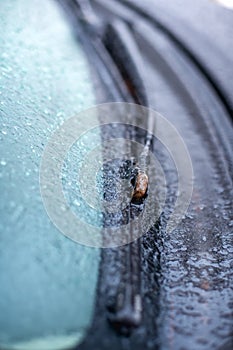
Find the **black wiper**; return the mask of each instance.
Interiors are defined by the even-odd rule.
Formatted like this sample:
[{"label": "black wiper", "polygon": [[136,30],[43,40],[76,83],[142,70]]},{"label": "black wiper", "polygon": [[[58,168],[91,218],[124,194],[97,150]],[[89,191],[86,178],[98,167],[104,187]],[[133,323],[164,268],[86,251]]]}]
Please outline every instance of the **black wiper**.
[{"label": "black wiper", "polygon": [[[133,102],[140,105],[148,107],[148,102],[146,90],[140,72],[143,68],[143,64],[140,58],[139,52],[128,26],[118,19],[113,21],[112,23],[104,22],[97,17],[88,0],[69,0],[65,1],[59,0],[63,6],[68,7],[73,17],[77,22],[77,27],[80,32],[80,37],[85,34],[89,42],[107,69],[119,91],[123,101],[128,102]],[[122,280],[116,292],[114,303],[109,307],[108,318],[110,322],[116,329],[122,333],[127,334],[134,328],[140,325],[142,314],[141,285],[140,270],[141,272],[141,243],[137,241],[129,244],[121,248],[123,254],[121,258],[124,260],[125,264],[121,272],[122,276]],[[130,204],[127,209],[127,222],[143,210],[148,183],[148,178],[146,174],[148,165],[148,156],[149,150],[152,146],[152,135],[154,128],[152,116],[148,116],[147,134],[144,141],[145,143],[144,149],[139,158],[133,162],[129,163],[130,170],[133,175],[132,182],[134,186],[134,190]],[[131,236],[133,241],[133,232],[129,232]],[[127,133],[131,132],[127,129]],[[132,137],[132,133],[128,138]]]}]

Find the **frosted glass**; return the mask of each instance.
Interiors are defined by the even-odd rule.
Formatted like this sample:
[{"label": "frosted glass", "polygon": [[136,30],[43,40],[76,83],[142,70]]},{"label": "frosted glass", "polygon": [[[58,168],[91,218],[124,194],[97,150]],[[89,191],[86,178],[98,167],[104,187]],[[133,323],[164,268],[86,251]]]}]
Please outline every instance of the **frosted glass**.
[{"label": "frosted glass", "polygon": [[[0,3],[0,68],[1,72],[0,93],[1,130],[0,135],[1,152],[0,157],[0,213],[1,217],[0,230],[0,347],[15,349],[54,349],[63,349],[76,343],[84,337],[92,317],[99,262],[99,250],[85,247],[73,242],[61,234],[50,221],[43,207],[39,189],[39,167],[42,153],[50,134],[67,118],[95,103],[91,81],[85,56],[73,36],[68,25],[56,3],[48,0],[7,0]],[[76,149],[76,158],[79,162],[83,153],[79,150],[80,144]],[[92,141],[100,142],[100,135],[95,131]],[[94,213],[92,219],[93,223],[99,224],[99,219]]]}]

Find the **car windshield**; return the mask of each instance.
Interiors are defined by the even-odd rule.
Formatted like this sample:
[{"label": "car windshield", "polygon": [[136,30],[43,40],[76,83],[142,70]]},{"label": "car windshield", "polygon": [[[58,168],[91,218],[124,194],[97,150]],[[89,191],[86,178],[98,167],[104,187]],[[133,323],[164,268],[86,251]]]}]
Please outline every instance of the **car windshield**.
[{"label": "car windshield", "polygon": [[[2,39],[0,43],[1,61],[1,155],[0,163],[1,197],[0,276],[0,347],[6,349],[65,349],[79,342],[84,337],[92,315],[99,259],[99,250],[82,246],[63,236],[51,222],[44,208],[40,194],[39,179],[39,169],[43,148],[56,128],[73,115],[95,103],[95,98],[87,62],[81,47],[75,39],[60,9],[55,2],[44,0],[1,1],[0,23]],[[72,185],[68,182],[73,180],[70,201],[80,216],[85,215],[85,207],[79,201],[78,186],[75,186],[76,177],[75,170],[64,164],[64,189]],[[86,150],[92,142],[99,143],[99,133],[93,132],[91,137],[87,136],[73,147],[70,155],[77,164],[81,162]],[[98,225],[100,218],[93,214],[90,220]]]}]

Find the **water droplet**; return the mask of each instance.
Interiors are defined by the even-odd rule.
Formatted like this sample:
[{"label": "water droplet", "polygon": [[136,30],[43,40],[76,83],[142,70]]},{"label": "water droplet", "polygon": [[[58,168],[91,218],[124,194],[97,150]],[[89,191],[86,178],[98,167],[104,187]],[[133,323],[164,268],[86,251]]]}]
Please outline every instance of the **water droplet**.
[{"label": "water droplet", "polygon": [[80,202],[79,201],[75,199],[74,202],[75,205],[79,207],[80,206]]},{"label": "water droplet", "polygon": [[67,207],[65,205],[61,205],[61,209],[64,213],[67,209]]},{"label": "water droplet", "polygon": [[5,160],[3,158],[0,163],[3,167],[4,166],[7,164]]},{"label": "water droplet", "polygon": [[7,135],[7,131],[6,130],[2,130],[2,134],[5,135]]}]

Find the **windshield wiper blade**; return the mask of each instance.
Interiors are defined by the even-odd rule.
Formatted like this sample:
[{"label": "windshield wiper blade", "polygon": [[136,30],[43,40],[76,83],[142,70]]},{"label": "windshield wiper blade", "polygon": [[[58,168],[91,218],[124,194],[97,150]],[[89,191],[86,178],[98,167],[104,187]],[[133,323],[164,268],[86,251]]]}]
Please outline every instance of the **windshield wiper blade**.
[{"label": "windshield wiper blade", "polygon": [[[142,106],[149,107],[146,90],[140,71],[143,71],[143,63],[133,36],[128,25],[119,20],[115,20],[111,23],[105,22],[100,20],[93,11],[89,1],[75,0],[69,0],[65,2],[65,6],[70,6],[72,12],[79,24],[77,25],[83,30],[80,34],[85,34],[89,39],[89,44],[93,46],[98,55],[108,69],[109,73],[113,78],[125,102],[133,102]],[[132,329],[139,326],[142,318],[141,281],[141,240],[133,241],[134,234],[130,231],[132,238],[131,243],[121,248],[123,251],[122,259],[126,262],[121,271],[123,281],[117,289],[115,293],[114,302],[114,306],[109,309],[108,318],[111,324],[120,332],[126,334],[130,333]],[[144,200],[147,192],[148,180],[146,173],[148,165],[148,156],[149,150],[152,146],[154,125],[152,117],[148,111],[148,132],[144,140],[144,149],[139,158],[135,162],[130,164],[132,168],[131,172],[134,174],[134,192],[128,209],[128,222],[144,209]],[[131,135],[127,135],[129,139],[135,136],[135,130],[131,129]],[[139,185],[141,189],[143,181],[144,191],[138,191]],[[125,132],[129,133],[129,129]]]}]

